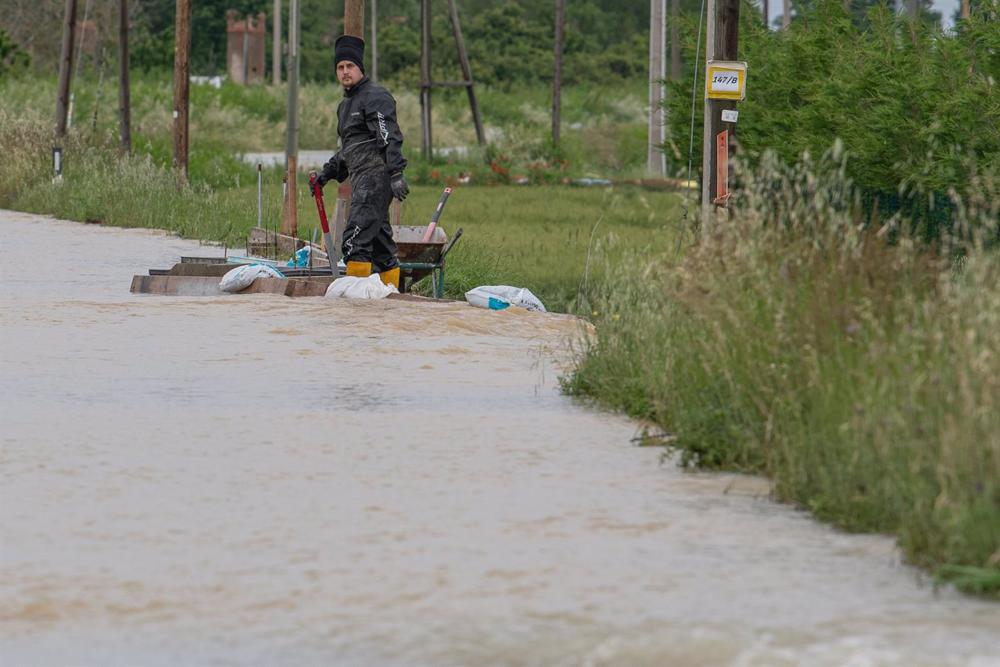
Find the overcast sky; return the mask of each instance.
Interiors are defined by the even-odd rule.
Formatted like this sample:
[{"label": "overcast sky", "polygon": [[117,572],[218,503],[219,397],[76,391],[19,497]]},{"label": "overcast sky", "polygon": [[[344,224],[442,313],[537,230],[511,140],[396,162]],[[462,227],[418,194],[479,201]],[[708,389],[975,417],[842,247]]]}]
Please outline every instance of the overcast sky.
[{"label": "overcast sky", "polygon": [[[960,0],[932,0],[932,5],[934,9],[942,14],[944,25],[946,28],[951,26],[953,22],[952,18],[959,4]],[[781,16],[782,4],[780,0],[770,0],[769,4],[770,24],[773,25],[773,20]]]}]

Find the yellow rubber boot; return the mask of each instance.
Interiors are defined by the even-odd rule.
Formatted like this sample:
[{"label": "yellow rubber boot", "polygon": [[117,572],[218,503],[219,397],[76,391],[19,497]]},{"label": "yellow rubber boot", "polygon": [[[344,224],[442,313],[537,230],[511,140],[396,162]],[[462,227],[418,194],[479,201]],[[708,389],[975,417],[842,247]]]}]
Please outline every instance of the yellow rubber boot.
[{"label": "yellow rubber boot", "polygon": [[397,265],[397,267],[380,272],[379,275],[382,282],[386,285],[393,285],[398,291],[400,282],[400,269]]},{"label": "yellow rubber boot", "polygon": [[372,264],[368,262],[348,261],[346,265],[346,276],[349,276],[365,278],[371,275]]}]

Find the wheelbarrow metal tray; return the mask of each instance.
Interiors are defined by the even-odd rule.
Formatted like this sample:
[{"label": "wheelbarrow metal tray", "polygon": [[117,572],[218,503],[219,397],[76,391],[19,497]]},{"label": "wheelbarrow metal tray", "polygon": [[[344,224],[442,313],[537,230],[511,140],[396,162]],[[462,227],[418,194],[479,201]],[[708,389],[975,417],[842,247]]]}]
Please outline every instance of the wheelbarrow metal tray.
[{"label": "wheelbarrow metal tray", "polygon": [[446,233],[440,228],[436,228],[429,242],[423,242],[423,237],[426,231],[426,227],[420,226],[393,226],[392,231],[398,250],[398,258],[401,263],[437,263],[448,240]]}]

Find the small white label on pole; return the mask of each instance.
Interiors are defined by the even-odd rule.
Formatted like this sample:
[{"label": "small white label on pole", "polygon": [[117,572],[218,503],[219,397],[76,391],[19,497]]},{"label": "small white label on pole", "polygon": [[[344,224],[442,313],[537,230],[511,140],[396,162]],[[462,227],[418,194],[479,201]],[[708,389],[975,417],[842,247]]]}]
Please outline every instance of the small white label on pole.
[{"label": "small white label on pole", "polygon": [[723,122],[737,123],[739,113],[738,110],[732,109],[726,109],[722,110],[721,117]]},{"label": "small white label on pole", "polygon": [[175,120],[179,118],[179,111],[175,109],[173,112],[173,117]]}]

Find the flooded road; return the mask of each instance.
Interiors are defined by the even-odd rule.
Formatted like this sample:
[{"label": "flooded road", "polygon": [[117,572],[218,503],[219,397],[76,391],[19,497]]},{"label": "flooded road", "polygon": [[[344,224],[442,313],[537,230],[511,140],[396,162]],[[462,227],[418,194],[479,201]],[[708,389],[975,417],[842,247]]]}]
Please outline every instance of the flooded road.
[{"label": "flooded road", "polygon": [[580,326],[569,318],[441,304],[302,299],[265,295],[193,298],[130,295],[130,278],[152,266],[167,267],[179,256],[220,252],[150,231],[107,229],[0,211],[0,243],[5,257],[0,308],[0,655],[1,664],[578,665],[1000,665],[1000,607],[933,588],[903,564],[888,538],[841,534],[766,498],[767,485],[750,477],[685,473],[660,461],[660,451],[629,446],[636,424],[577,404],[558,394],[558,358]]}]

